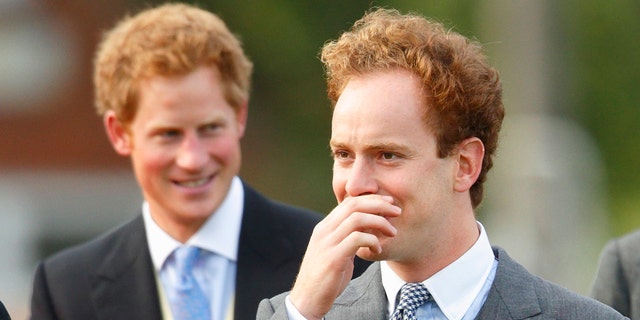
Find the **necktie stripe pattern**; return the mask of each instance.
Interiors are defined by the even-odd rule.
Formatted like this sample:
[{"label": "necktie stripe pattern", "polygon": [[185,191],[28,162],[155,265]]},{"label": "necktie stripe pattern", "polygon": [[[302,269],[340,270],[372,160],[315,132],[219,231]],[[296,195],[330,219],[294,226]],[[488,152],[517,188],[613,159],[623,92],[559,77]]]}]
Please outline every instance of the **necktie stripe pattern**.
[{"label": "necktie stripe pattern", "polygon": [[176,285],[176,298],[171,304],[173,316],[175,320],[210,320],[211,314],[210,307],[210,303],[193,275],[193,268],[200,254],[201,250],[198,248],[190,246],[184,246],[176,249],[174,252],[178,274],[178,282]]},{"label": "necktie stripe pattern", "polygon": [[415,311],[429,300],[431,296],[425,286],[421,283],[407,283],[400,289],[400,299],[399,303],[390,319],[391,320],[416,320]]}]

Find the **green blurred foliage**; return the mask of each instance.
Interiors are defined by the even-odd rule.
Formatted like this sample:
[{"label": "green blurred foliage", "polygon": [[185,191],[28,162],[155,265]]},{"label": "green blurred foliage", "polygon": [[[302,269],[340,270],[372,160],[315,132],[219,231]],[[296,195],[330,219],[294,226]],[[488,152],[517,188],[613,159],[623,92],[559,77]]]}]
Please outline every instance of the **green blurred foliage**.
[{"label": "green blurred foliage", "polygon": [[[318,56],[321,46],[351,26],[365,11],[374,6],[396,8],[403,12],[416,12],[435,19],[465,35],[476,38],[478,34],[478,20],[491,17],[478,17],[478,2],[470,0],[446,1],[405,0],[387,1],[297,0],[225,1],[189,1],[220,15],[242,40],[246,51],[255,64],[248,131],[244,144],[242,177],[263,192],[277,199],[328,213],[335,205],[331,185],[331,161],[327,144],[330,133],[330,107],[325,95],[324,75]],[[589,131],[602,154],[605,164],[607,198],[611,201],[606,206],[611,214],[615,235],[640,226],[640,171],[633,168],[640,159],[640,145],[633,140],[640,135],[640,109],[637,105],[640,100],[640,91],[636,87],[640,79],[640,4],[636,1],[569,0],[565,1],[546,0],[548,26],[553,46],[550,53],[558,68],[551,73],[554,112],[575,119]],[[145,1],[135,3],[141,6],[155,3]]]},{"label": "green blurred foliage", "polygon": [[634,139],[640,136],[640,91],[638,87],[640,80],[640,1],[615,1],[607,2],[592,0],[573,0],[557,2],[567,34],[567,50],[565,59],[571,63],[571,71],[575,89],[570,93],[571,112],[589,131],[595,139],[605,163],[610,212],[615,234],[621,234],[640,226],[640,170],[635,169],[640,159],[640,144]]}]

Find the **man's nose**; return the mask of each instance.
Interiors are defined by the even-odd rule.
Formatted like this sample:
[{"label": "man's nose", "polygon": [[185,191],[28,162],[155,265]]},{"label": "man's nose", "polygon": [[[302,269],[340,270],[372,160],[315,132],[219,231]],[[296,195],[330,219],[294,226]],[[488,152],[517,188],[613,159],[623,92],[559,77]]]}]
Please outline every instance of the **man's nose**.
[{"label": "man's nose", "polygon": [[208,153],[203,142],[199,138],[196,134],[186,134],[177,153],[176,160],[177,165],[182,168],[188,170],[200,170],[208,160]]},{"label": "man's nose", "polygon": [[356,159],[353,164],[348,174],[348,179],[346,183],[345,190],[349,196],[357,196],[369,194],[374,194],[378,192],[378,185],[376,181],[375,168],[371,161],[366,159]]}]

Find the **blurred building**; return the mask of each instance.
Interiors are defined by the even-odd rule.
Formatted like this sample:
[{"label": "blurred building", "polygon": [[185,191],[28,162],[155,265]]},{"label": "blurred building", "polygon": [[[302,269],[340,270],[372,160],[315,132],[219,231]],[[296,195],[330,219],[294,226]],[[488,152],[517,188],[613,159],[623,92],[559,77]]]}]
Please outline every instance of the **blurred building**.
[{"label": "blurred building", "polygon": [[123,1],[53,1],[3,0],[0,5],[0,250],[4,258],[0,266],[0,297],[14,319],[26,319],[31,287],[31,279],[37,261],[52,252],[84,240],[116,225],[138,210],[140,197],[126,160],[118,158],[112,150],[102,128],[101,120],[94,112],[91,73],[92,55],[101,30],[110,25],[123,13]]}]

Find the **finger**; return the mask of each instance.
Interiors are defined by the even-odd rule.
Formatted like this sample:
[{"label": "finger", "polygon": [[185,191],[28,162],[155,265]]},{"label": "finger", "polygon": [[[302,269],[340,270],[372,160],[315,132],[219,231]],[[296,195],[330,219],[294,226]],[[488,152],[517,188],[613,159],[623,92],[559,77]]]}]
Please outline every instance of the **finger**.
[{"label": "finger", "polygon": [[339,224],[354,212],[360,212],[389,217],[395,217],[401,214],[401,208],[393,204],[393,200],[390,196],[370,195],[363,196],[347,198],[336,207],[325,219],[327,224],[333,225],[334,227]]},{"label": "finger", "polygon": [[[349,235],[342,244],[348,248],[344,249],[349,251],[354,253],[350,257],[354,257],[357,251],[362,248],[367,248],[375,253],[381,253],[382,249],[380,242],[379,237],[371,233],[367,232],[361,232],[357,231],[359,232],[354,232]],[[355,249],[355,251],[352,250]]]},{"label": "finger", "polygon": [[[318,224],[315,228],[310,241],[309,246],[311,250],[325,251],[330,250],[334,247],[348,240],[349,235],[355,232],[369,233],[377,237],[394,237],[397,233],[396,228],[391,224],[389,220],[382,216],[359,212],[354,212],[339,224],[335,225],[322,222]],[[358,243],[346,243],[352,249],[340,254],[340,257],[347,257],[354,254],[362,244]]]},{"label": "finger", "polygon": [[397,235],[397,230],[385,216],[376,215],[362,212],[354,212],[337,227],[336,232],[338,237],[342,236],[344,238],[350,233],[357,231],[371,233],[378,233],[385,236],[391,237]]}]

